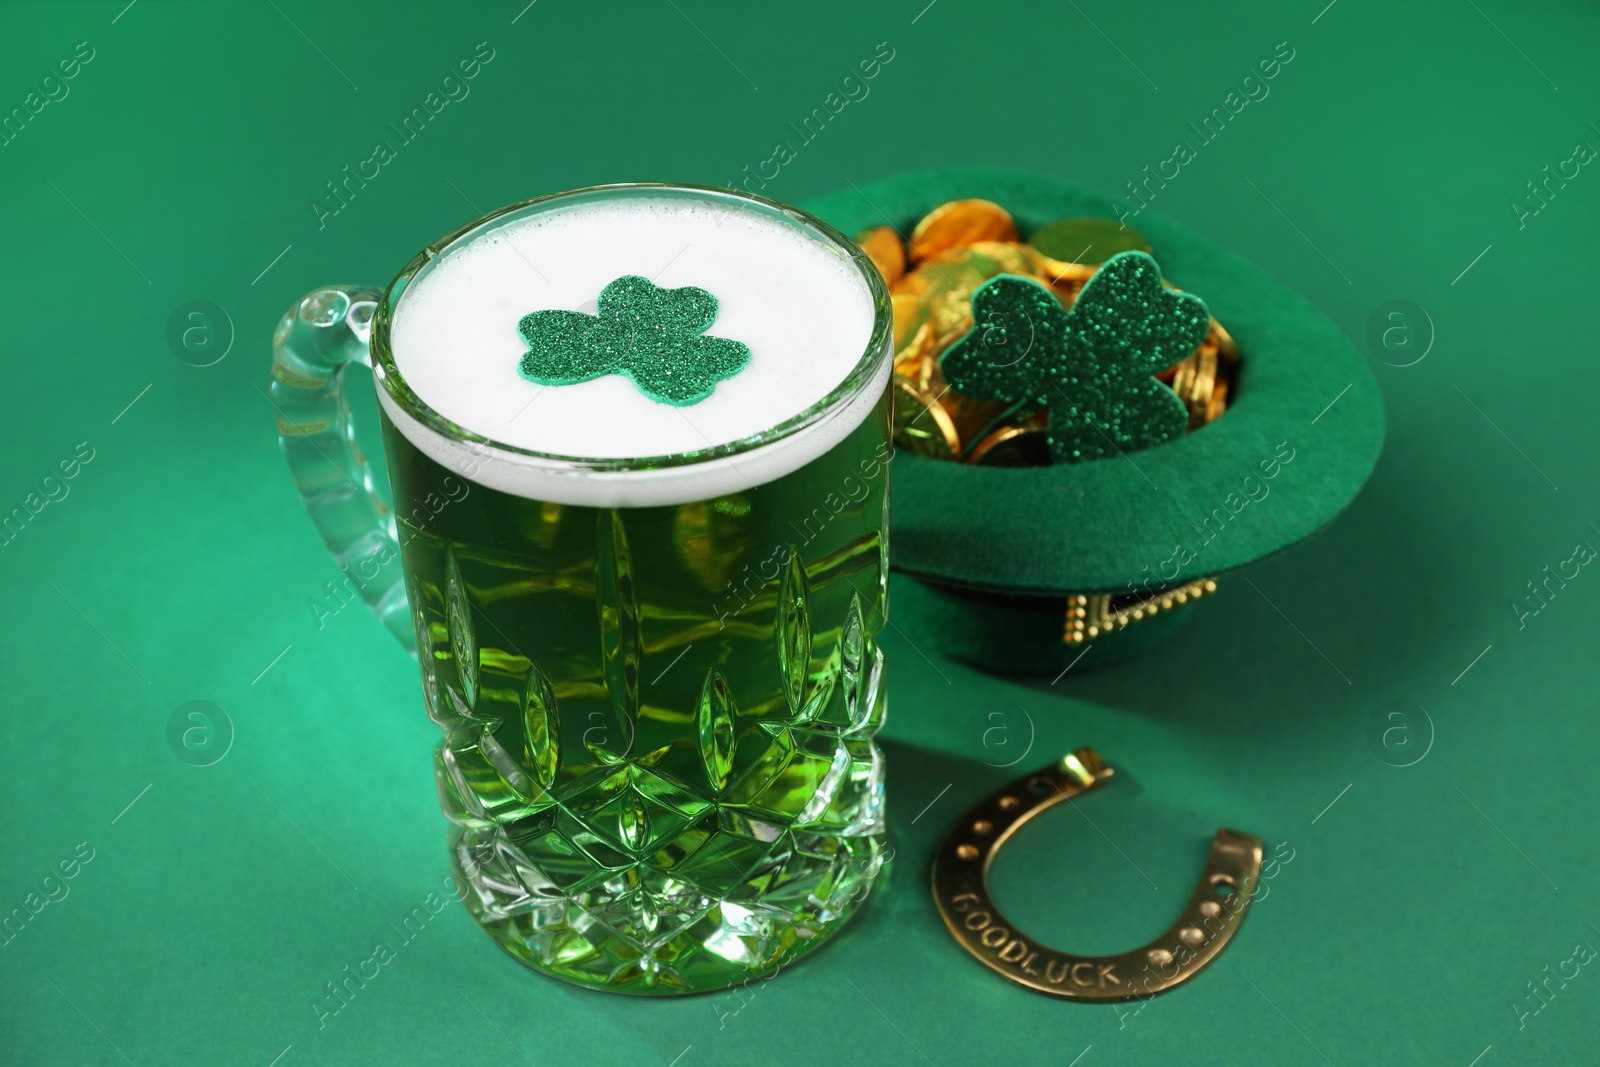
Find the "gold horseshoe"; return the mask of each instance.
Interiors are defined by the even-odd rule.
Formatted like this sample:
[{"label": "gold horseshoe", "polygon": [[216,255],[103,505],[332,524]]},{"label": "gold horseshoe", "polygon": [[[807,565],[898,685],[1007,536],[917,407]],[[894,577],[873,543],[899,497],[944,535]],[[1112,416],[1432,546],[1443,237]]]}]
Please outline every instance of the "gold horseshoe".
[{"label": "gold horseshoe", "polygon": [[1257,883],[1263,853],[1261,841],[1256,836],[1219,828],[1198,887],[1175,924],[1149,944],[1117,956],[1093,957],[1060,952],[1040,944],[1019,931],[1000,913],[989,893],[986,880],[993,857],[1017,829],[1040,812],[1109,782],[1114,772],[1092,748],[1086,747],[992,794],[972,808],[951,831],[936,853],[932,875],[933,891],[940,913],[955,939],[976,959],[1012,982],[1051,996],[1100,1002],[1143,999],[1165,992],[1194,976],[1220,953],[1241,923]]}]

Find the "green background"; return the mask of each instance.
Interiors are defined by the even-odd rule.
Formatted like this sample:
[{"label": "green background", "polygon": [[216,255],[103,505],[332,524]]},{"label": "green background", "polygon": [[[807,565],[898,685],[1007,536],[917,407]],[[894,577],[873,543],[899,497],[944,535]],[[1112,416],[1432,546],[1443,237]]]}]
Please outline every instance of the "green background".
[{"label": "green background", "polygon": [[[1600,938],[1595,810],[1596,595],[1589,567],[1521,625],[1512,603],[1580,542],[1600,545],[1592,413],[1600,372],[1591,320],[1600,176],[1584,171],[1520,229],[1508,202],[1581,140],[1597,145],[1596,10],[1577,2],[1108,4],[824,3],[756,8],[692,0],[597,6],[550,0],[441,5],[110,2],[7,5],[0,13],[0,111],[15,106],[82,40],[96,56],[0,155],[5,386],[0,508],[10,511],[84,440],[95,457],[0,553],[6,760],[0,911],[19,906],[81,841],[95,856],[0,953],[0,1060],[8,1064],[378,1063],[1122,1063],[1591,1062],[1600,1027],[1600,975],[1590,966],[1537,1002],[1525,987]],[[263,387],[271,326],[299,294],[327,281],[383,282],[420,246],[483,209],[554,189],[617,180],[724,181],[757,162],[884,40],[895,59],[766,189],[794,202],[909,167],[965,163],[1033,168],[1117,194],[1286,40],[1296,57],[1151,207],[1253,260],[1325,311],[1359,345],[1381,303],[1407,299],[1425,308],[1438,336],[1427,358],[1403,369],[1372,359],[1389,408],[1388,448],[1369,487],[1329,533],[1231,579],[1182,632],[1145,659],[1048,683],[997,678],[924,656],[891,630],[890,802],[898,859],[887,887],[836,946],[749,994],[650,1003],[602,996],[541,979],[503,956],[453,904],[320,1031],[309,1003],[439,885],[447,870],[414,665],[359,608],[318,623],[308,604],[337,576],[281,467]],[[1188,896],[1215,827],[1236,826],[1294,850],[1212,968],[1141,1011],[1060,1003],[1006,985],[963,955],[941,928],[925,888],[928,855],[953,817],[1010,776],[1087,742],[1121,770],[1114,786],[1020,836],[994,872],[998,900],[1030,933],[1085,953],[1121,950],[1162,930]],[[483,40],[496,50],[462,102],[452,103],[322,230],[308,204]],[[176,358],[165,337],[173,310],[199,298],[223,307],[237,338],[226,359],[201,369]],[[165,732],[174,709],[193,699],[224,707],[235,734],[225,759],[201,769],[175,759]]]}]

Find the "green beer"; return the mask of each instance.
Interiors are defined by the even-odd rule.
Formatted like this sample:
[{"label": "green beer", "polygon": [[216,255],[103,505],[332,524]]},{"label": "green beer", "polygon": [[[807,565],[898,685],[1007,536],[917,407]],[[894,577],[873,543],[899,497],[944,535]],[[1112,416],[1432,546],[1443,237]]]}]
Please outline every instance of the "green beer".
[{"label": "green beer", "polygon": [[[444,731],[435,769],[445,814],[458,826],[453,859],[477,893],[466,901],[477,918],[514,955],[560,976],[640,992],[720,987],[771,968],[844,921],[871,885],[882,851],[882,763],[872,738],[883,717],[882,657],[876,643],[885,608],[886,410],[880,405],[846,440],[796,473],[747,491],[675,506],[601,509],[534,501],[461,481],[387,427],[391,474],[429,714]],[[847,502],[836,514],[823,501]]]},{"label": "green beer", "polygon": [[[636,186],[584,190],[521,204],[459,231],[416,259],[373,307],[372,342],[404,587],[429,715],[443,732],[434,763],[454,864],[472,914],[505,950],[540,971],[583,985],[628,993],[665,994],[718,989],[770,973],[820,944],[860,907],[885,861],[883,759],[874,741],[886,708],[880,632],[885,620],[890,413],[887,301],[879,278],[849,242],[814,219],[757,197],[684,187]],[[696,404],[671,407],[645,397],[620,373],[574,385],[538,385],[502,373],[523,342],[505,331],[537,307],[578,308],[607,275],[639,275],[687,241],[672,279],[720,299],[714,335],[750,341],[751,363]],[[399,586],[369,596],[398,629]],[[549,290],[507,258],[512,253],[551,279]],[[313,319],[328,318],[326,293],[312,295]]]}]

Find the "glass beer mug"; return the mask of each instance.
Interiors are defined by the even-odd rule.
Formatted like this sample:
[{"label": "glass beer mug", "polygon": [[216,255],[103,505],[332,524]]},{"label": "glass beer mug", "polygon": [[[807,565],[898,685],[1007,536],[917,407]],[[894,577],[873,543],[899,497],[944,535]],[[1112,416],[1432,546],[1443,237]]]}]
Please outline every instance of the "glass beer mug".
[{"label": "glass beer mug", "polygon": [[[333,285],[304,296],[276,327],[271,391],[283,450],[312,520],[370,608],[419,659],[425,710],[443,733],[434,762],[454,868],[473,916],[504,949],[536,970],[581,985],[629,994],[677,994],[724,988],[785,965],[824,942],[860,908],[885,861],[883,758],[873,739],[885,716],[884,658],[876,642],[886,614],[891,312],[883,280],[854,243],[816,218],[760,196],[680,185],[614,185],[554,194],[511,206],[468,224],[422,250],[385,289]],[[615,373],[581,383],[539,385],[516,374],[518,316],[541,308],[605,309],[595,279],[651,274],[712,292],[720,306],[712,331],[749,340],[750,363],[700,404],[660,405]],[[352,431],[341,371],[352,362],[373,368],[393,505],[385,505]]]}]

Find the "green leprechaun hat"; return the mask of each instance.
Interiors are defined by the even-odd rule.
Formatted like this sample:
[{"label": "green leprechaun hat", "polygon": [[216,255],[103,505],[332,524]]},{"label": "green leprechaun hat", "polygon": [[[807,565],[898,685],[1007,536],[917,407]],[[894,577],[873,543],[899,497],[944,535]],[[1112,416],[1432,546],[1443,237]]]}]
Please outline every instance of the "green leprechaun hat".
[{"label": "green leprechaun hat", "polygon": [[[1335,326],[1305,301],[1249,263],[1169,221],[1141,213],[1138,231],[1120,223],[1115,201],[1065,181],[1010,170],[952,168],[908,172],[811,201],[806,208],[861,240],[897,291],[920,295],[897,305],[897,373],[925,348],[921,381],[897,374],[897,446],[893,477],[893,568],[918,579],[897,589],[897,622],[954,658],[1001,671],[1059,672],[1093,642],[1100,665],[1128,657],[1167,634],[1223,574],[1292,546],[1330,523],[1355,497],[1375,466],[1385,436],[1382,397],[1360,354]],[[1182,359],[1215,349],[1220,335],[1224,351],[1197,406]],[[935,282],[905,274],[920,261]]]}]

